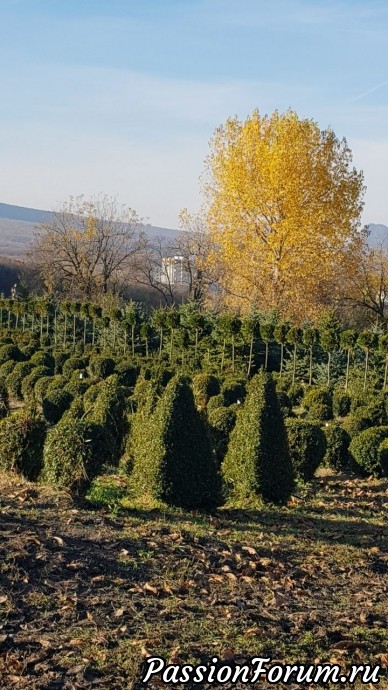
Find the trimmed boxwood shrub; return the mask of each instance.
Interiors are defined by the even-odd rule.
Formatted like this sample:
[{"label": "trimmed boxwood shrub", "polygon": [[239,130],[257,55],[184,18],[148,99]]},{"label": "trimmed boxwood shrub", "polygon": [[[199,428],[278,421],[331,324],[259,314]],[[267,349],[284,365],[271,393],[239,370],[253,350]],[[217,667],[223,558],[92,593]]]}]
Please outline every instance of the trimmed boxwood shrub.
[{"label": "trimmed boxwood shrub", "polygon": [[207,413],[210,414],[212,411],[225,406],[224,403],[224,398],[222,394],[218,394],[218,395],[211,397],[208,402],[206,408]]},{"label": "trimmed boxwood shrub", "polygon": [[225,406],[228,406],[238,402],[238,400],[243,401],[246,396],[246,382],[242,379],[226,378],[223,383],[221,387],[221,392],[223,396]]},{"label": "trimmed boxwood shrub", "polygon": [[334,416],[341,417],[346,417],[350,413],[351,405],[351,399],[350,395],[339,389],[335,389],[333,395],[333,412]]},{"label": "trimmed boxwood shrub", "polygon": [[321,428],[317,425],[307,421],[298,419],[287,419],[285,423],[286,425],[289,448],[295,475],[306,482],[312,479],[316,470],[322,462],[326,451],[326,440],[325,435]]},{"label": "trimmed boxwood shrub", "polygon": [[292,465],[288,447],[286,430],[275,388],[275,384],[270,375],[260,372],[251,379],[244,405],[240,408],[237,414],[236,424],[231,434],[228,450],[222,465],[222,473],[230,494],[238,499],[253,496],[261,496],[264,500],[281,503],[287,501],[291,494],[294,485]]},{"label": "trimmed boxwood shrub", "polygon": [[62,366],[62,374],[70,379],[75,370],[84,370],[88,363],[88,358],[83,358],[72,356],[65,361]]},{"label": "trimmed boxwood shrub", "polygon": [[192,384],[195,402],[198,407],[202,410],[206,405],[211,397],[216,396],[220,393],[220,384],[218,379],[211,374],[199,373],[193,376]]},{"label": "trimmed boxwood shrub", "polygon": [[54,357],[49,353],[41,350],[36,352],[31,356],[30,360],[35,366],[44,366],[50,369],[51,373],[54,373],[55,361]]},{"label": "trimmed boxwood shrub", "polygon": [[42,407],[44,416],[48,422],[55,424],[60,420],[65,411],[69,408],[71,403],[73,400],[73,396],[66,390],[54,389],[43,398]]},{"label": "trimmed boxwood shrub", "polygon": [[324,460],[326,465],[327,465],[338,471],[342,471],[348,468],[349,462],[349,446],[351,438],[348,432],[343,427],[336,423],[333,423],[323,429],[326,437],[326,444],[327,446]]},{"label": "trimmed boxwood shrub", "polygon": [[88,415],[88,419],[96,425],[99,436],[98,452],[102,454],[104,463],[113,465],[118,464],[122,451],[123,441],[126,429],[125,423],[126,419],[126,405],[122,387],[120,386],[117,375],[113,375],[102,381],[99,387],[98,394],[92,406],[87,409]]},{"label": "trimmed boxwood shrub", "polygon": [[21,393],[24,400],[27,400],[33,398],[34,387],[39,378],[49,376],[51,372],[48,368],[42,366],[34,368],[28,375],[23,378],[21,385]]},{"label": "trimmed boxwood shrub", "polygon": [[4,384],[0,381],[0,419],[1,419],[7,416],[9,412],[9,399],[8,392]]},{"label": "trimmed boxwood shrub", "polygon": [[28,479],[32,481],[36,480],[42,468],[43,458],[43,447],[45,439],[46,429],[46,425],[44,421],[34,408],[29,408],[18,411],[0,421],[0,463],[3,469],[18,472],[22,474]]},{"label": "trimmed boxwood shrub", "polygon": [[104,379],[113,374],[115,367],[115,363],[113,359],[109,357],[105,357],[102,355],[96,355],[91,357],[89,363],[89,369],[92,376],[97,379]]},{"label": "trimmed boxwood shrub", "polygon": [[[64,388],[68,381],[65,377],[59,374],[55,374],[54,376],[50,377],[50,382],[46,390],[47,393],[52,391],[50,390],[53,390],[59,388]],[[34,390],[36,390],[36,386],[39,384],[36,384]]]},{"label": "trimmed boxwood shrub", "polygon": [[49,387],[53,381],[54,376],[44,376],[37,380],[34,386],[34,396],[35,400],[41,404],[47,392]]},{"label": "trimmed boxwood shrub", "polygon": [[7,344],[0,347],[0,365],[4,363],[9,360],[18,361],[25,361],[25,356],[18,347],[12,344]]},{"label": "trimmed boxwood shrub", "polygon": [[178,376],[169,382],[163,395],[152,414],[144,408],[134,415],[131,432],[133,460],[133,470],[129,481],[131,489],[137,496],[147,495],[175,506],[203,509],[214,507],[219,501],[220,487],[215,458],[212,452],[208,432],[204,421],[196,408],[192,391],[186,379]]},{"label": "trimmed boxwood shrub", "polygon": [[130,360],[123,360],[117,363],[114,370],[118,377],[120,384],[132,388],[135,386],[139,373],[139,367]]},{"label": "trimmed boxwood shrub", "polygon": [[232,407],[220,407],[212,411],[208,414],[208,418],[213,445],[219,465],[220,465],[226,453],[230,435],[235,425],[236,419],[236,412],[233,405]]},{"label": "trimmed boxwood shrub", "polygon": [[304,396],[305,391],[303,385],[296,383],[292,383],[287,388],[286,392],[291,402],[291,405],[296,407],[300,404]]},{"label": "trimmed boxwood shrub", "polygon": [[380,458],[379,449],[381,442],[388,438],[388,426],[383,426],[379,427],[374,427],[364,430],[352,439],[349,448],[349,452],[356,463],[363,473],[371,474],[379,478],[383,473],[383,468],[380,463]]},{"label": "trimmed boxwood shrub", "polygon": [[385,397],[382,393],[377,393],[369,400],[367,407],[368,415],[371,422],[371,426],[385,426],[388,422],[386,407],[386,402]]},{"label": "trimmed boxwood shrub", "polygon": [[388,438],[385,438],[381,443],[378,450],[379,454],[379,464],[381,465],[384,476],[388,476]]},{"label": "trimmed boxwood shrub", "polygon": [[283,417],[286,418],[290,416],[292,416],[292,404],[290,399],[286,393],[282,391],[277,391],[277,396],[282,414]]},{"label": "trimmed boxwood shrub", "polygon": [[304,398],[303,405],[307,409],[309,418],[314,420],[325,421],[333,418],[333,411],[332,396],[330,390],[325,387],[315,387],[307,392]]},{"label": "trimmed boxwood shrub", "polygon": [[15,364],[12,371],[8,376],[5,383],[10,394],[19,400],[23,399],[22,398],[22,383],[24,378],[29,375],[34,368],[34,364],[30,362],[24,361],[26,362],[19,362]]},{"label": "trimmed boxwood shrub", "polygon": [[66,384],[64,389],[74,397],[74,398],[78,396],[83,396],[90,386],[90,379],[86,378],[79,379],[79,372],[75,372],[74,374]]},{"label": "trimmed boxwood shrub", "polygon": [[73,404],[57,424],[48,431],[44,448],[44,467],[42,477],[44,482],[68,489],[72,495],[79,496],[85,494],[93,478],[99,474],[101,467],[95,454],[94,437],[94,425],[83,418],[83,407],[77,400],[77,404]]},{"label": "trimmed boxwood shrub", "polygon": [[8,361],[1,365],[0,368],[0,379],[3,383],[4,382],[8,376],[13,370],[17,363],[13,360],[8,360]]},{"label": "trimmed boxwood shrub", "polygon": [[62,372],[63,364],[69,359],[70,355],[69,353],[61,351],[57,352],[54,352],[53,354],[55,361],[54,374],[62,374]]},{"label": "trimmed boxwood shrub", "polygon": [[371,421],[368,415],[368,409],[363,407],[359,407],[349,416],[342,420],[341,425],[349,435],[352,438],[358,435],[362,431],[372,426]]}]

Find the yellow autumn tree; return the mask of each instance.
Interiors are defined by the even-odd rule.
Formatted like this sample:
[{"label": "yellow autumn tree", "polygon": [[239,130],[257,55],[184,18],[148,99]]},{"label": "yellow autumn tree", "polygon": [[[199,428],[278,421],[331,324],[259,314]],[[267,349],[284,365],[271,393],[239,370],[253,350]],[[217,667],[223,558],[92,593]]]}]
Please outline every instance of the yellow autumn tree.
[{"label": "yellow autumn tree", "polygon": [[355,256],[361,247],[359,229],[364,189],[362,173],[353,169],[351,152],[345,140],[339,141],[331,129],[321,131],[314,120],[300,119],[294,111],[263,116],[256,110],[244,122],[232,117],[216,131],[211,141],[204,187],[208,205],[207,222],[213,246],[208,258],[210,268],[218,266],[226,305],[243,310],[276,308],[297,320],[316,316],[320,309],[328,304],[338,289],[335,278],[344,262],[355,263]]}]

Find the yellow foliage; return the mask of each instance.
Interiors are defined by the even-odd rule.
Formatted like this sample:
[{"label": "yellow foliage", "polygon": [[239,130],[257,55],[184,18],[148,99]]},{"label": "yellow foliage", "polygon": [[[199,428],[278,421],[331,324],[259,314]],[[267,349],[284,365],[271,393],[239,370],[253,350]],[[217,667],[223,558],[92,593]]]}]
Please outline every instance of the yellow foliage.
[{"label": "yellow foliage", "polygon": [[220,266],[226,304],[243,310],[276,308],[297,320],[316,315],[332,294],[334,278],[340,265],[353,260],[360,247],[358,228],[362,207],[363,175],[351,167],[351,153],[345,140],[339,142],[331,129],[321,131],[314,121],[300,118],[292,111],[262,117],[257,110],[243,122],[233,117],[215,132],[207,162],[209,175],[205,188],[208,201],[207,222],[214,248],[208,259],[210,267]]}]

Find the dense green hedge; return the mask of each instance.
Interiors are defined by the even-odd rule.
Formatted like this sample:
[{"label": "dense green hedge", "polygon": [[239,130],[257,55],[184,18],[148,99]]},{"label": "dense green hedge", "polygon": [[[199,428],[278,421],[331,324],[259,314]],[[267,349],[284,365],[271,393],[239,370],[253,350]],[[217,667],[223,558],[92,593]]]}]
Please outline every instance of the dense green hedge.
[{"label": "dense green hedge", "polygon": [[374,427],[364,430],[352,439],[349,448],[349,452],[359,467],[364,473],[373,475],[379,478],[383,473],[383,468],[380,462],[380,458],[379,449],[381,442],[388,438],[388,426],[381,427]]},{"label": "dense green hedge", "polygon": [[306,482],[312,479],[316,470],[323,461],[326,450],[326,440],[325,435],[319,426],[308,421],[297,419],[287,419],[285,423],[287,431],[288,442],[293,466],[296,476]]},{"label": "dense green hedge", "polygon": [[220,485],[206,425],[196,408],[191,387],[185,378],[177,377],[169,382],[162,397],[152,413],[144,406],[134,415],[131,432],[133,461],[133,471],[130,478],[130,486],[133,493],[137,496],[147,495],[172,505],[187,508],[207,509],[217,504],[220,499],[219,491]]},{"label": "dense green hedge", "polygon": [[327,465],[338,471],[346,470],[349,464],[349,446],[351,438],[348,432],[343,427],[336,423],[333,423],[324,428],[327,446],[324,460]]},{"label": "dense green hedge", "polygon": [[32,408],[27,408],[18,411],[0,421],[0,463],[3,469],[18,472],[22,474],[30,480],[36,480],[41,470],[43,461],[43,446],[45,441],[46,425],[41,416]]},{"label": "dense green hedge", "polygon": [[293,487],[293,472],[283,417],[280,408],[273,379],[264,372],[253,377],[249,384],[246,400],[237,413],[236,424],[231,434],[228,450],[222,466],[222,472],[230,495],[240,499],[252,496],[259,496],[268,501],[277,502],[284,502],[290,497]]}]

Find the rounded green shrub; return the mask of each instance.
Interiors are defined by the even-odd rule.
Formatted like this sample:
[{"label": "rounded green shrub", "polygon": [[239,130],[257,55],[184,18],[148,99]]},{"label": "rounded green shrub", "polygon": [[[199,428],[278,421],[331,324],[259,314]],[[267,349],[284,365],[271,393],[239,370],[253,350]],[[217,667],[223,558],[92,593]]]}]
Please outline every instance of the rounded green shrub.
[{"label": "rounded green shrub", "polygon": [[28,374],[23,378],[21,385],[21,393],[24,400],[32,399],[33,397],[34,387],[39,378],[49,376],[51,372],[48,368],[41,366],[43,367],[36,367]]},{"label": "rounded green shrub", "polygon": [[326,440],[325,435],[319,426],[308,421],[297,419],[287,419],[285,423],[286,425],[289,448],[295,475],[306,482],[312,479],[317,469],[322,462],[326,451]]},{"label": "rounded green shrub", "polygon": [[75,398],[75,397],[84,395],[90,386],[90,380],[86,378],[81,379],[78,377],[74,377],[72,376],[66,384],[64,389]]},{"label": "rounded green shrub", "polygon": [[333,412],[334,416],[339,417],[346,417],[350,413],[351,405],[351,399],[350,395],[346,393],[342,390],[338,388],[334,390],[333,397]]},{"label": "rounded green shrub", "polygon": [[0,379],[3,383],[4,382],[8,376],[13,370],[17,363],[13,360],[9,360],[0,366]]},{"label": "rounded green shrub", "polygon": [[307,392],[304,398],[303,405],[307,409],[309,418],[314,420],[325,421],[329,420],[333,418],[333,409],[332,396],[330,390],[325,387],[314,387]]},{"label": "rounded green shrub", "polygon": [[64,390],[58,389],[54,389],[43,398],[42,406],[45,419],[52,424],[56,424],[61,418],[64,413],[69,407],[74,398],[65,388]]},{"label": "rounded green shrub", "polygon": [[295,407],[301,404],[304,394],[304,388],[301,384],[297,383],[291,383],[287,388],[286,392],[291,402],[291,405]]},{"label": "rounded green shrub", "polygon": [[3,469],[20,473],[31,481],[35,481],[38,477],[42,468],[43,458],[43,448],[47,426],[41,416],[36,413],[35,409],[31,408],[18,411],[0,421],[0,463]]},{"label": "rounded green shrub", "polygon": [[44,376],[37,380],[34,386],[34,396],[35,400],[41,404],[46,394],[49,387],[52,383],[54,376]]},{"label": "rounded green shrub", "polygon": [[388,438],[388,426],[372,427],[361,432],[350,441],[349,452],[354,460],[363,473],[373,475],[379,478],[383,473],[383,468],[380,462],[380,458],[379,449],[381,442]]},{"label": "rounded green shrub", "polygon": [[115,369],[115,373],[117,374],[120,384],[127,387],[134,388],[139,374],[139,367],[130,360],[123,360],[116,364]]},{"label": "rounded green shrub", "polygon": [[5,363],[5,361],[12,360],[17,362],[25,360],[25,356],[18,347],[12,344],[7,344],[0,347],[0,365]]},{"label": "rounded green shrub", "polygon": [[71,356],[63,363],[62,368],[62,374],[68,378],[70,378],[75,370],[83,370],[87,367],[88,362],[87,358],[83,358],[74,356]]},{"label": "rounded green shrub", "polygon": [[371,421],[368,414],[368,408],[359,407],[351,414],[347,417],[342,420],[341,425],[348,434],[352,438],[356,436],[362,431],[372,426]]},{"label": "rounded green shrub", "polygon": [[378,451],[379,455],[379,463],[382,469],[382,471],[385,476],[388,476],[388,438],[385,438],[380,444]]},{"label": "rounded green shrub", "polygon": [[324,427],[324,431],[326,438],[326,444],[327,446],[324,460],[326,465],[338,471],[346,470],[349,464],[349,446],[351,438],[348,432],[343,427],[336,423],[334,423]]},{"label": "rounded green shrub", "polygon": [[218,394],[218,395],[211,397],[208,402],[206,408],[208,414],[210,414],[212,411],[225,406],[224,403],[224,398],[222,394]]},{"label": "rounded green shrub", "polygon": [[65,362],[69,359],[70,355],[69,353],[62,351],[58,351],[60,352],[54,352],[53,355],[55,360],[54,373],[55,375],[62,374],[62,369]]},{"label": "rounded green shrub", "polygon": [[213,445],[219,465],[220,465],[226,453],[230,435],[234,427],[236,420],[236,412],[233,408],[234,407],[220,407],[215,409],[208,414],[208,420],[210,428]]},{"label": "rounded green shrub", "polygon": [[221,387],[221,392],[223,396],[224,401],[224,405],[227,406],[237,403],[238,400],[243,401],[246,395],[246,383],[244,380],[231,378],[227,377],[224,381]]},{"label": "rounded green shrub", "polygon": [[93,478],[99,474],[101,468],[94,452],[94,426],[82,417],[82,409],[77,405],[71,407],[62,417],[58,423],[48,431],[43,453],[44,466],[42,477],[43,481],[58,487],[66,488],[72,495],[79,496],[85,494]]},{"label": "rounded green shrub", "polygon": [[51,373],[54,373],[55,361],[54,357],[49,353],[41,350],[36,352],[31,356],[30,361],[33,363],[34,367],[38,366],[42,366],[46,367],[50,369]]},{"label": "rounded green shrub", "polygon": [[6,387],[2,381],[0,381],[0,419],[2,419],[7,416],[8,416],[9,412],[9,399],[8,392]]},{"label": "rounded green shrub", "polygon": [[190,386],[185,378],[177,377],[169,382],[163,395],[152,414],[143,409],[133,416],[131,435],[133,459],[133,470],[129,481],[131,489],[137,496],[147,495],[172,505],[187,508],[208,509],[219,503],[219,479],[207,429],[204,421],[196,408],[192,391]]},{"label": "rounded green shrub", "polygon": [[[65,386],[68,382],[67,378],[60,374],[54,374],[54,375],[50,377],[50,381],[48,386],[46,390],[46,392],[50,392],[55,389],[60,388],[64,388]],[[34,390],[36,390],[37,383],[35,386]]]},{"label": "rounded green shrub", "polygon": [[290,496],[294,485],[292,464],[287,441],[287,435],[273,379],[267,374],[261,372],[253,377],[249,384],[245,402],[238,411],[235,426],[231,434],[228,449],[222,467],[222,473],[230,494],[239,499],[257,495],[268,501],[279,503],[285,502]]},{"label": "rounded green shrub", "polygon": [[197,406],[202,410],[206,405],[211,397],[216,396],[220,393],[220,384],[218,379],[211,374],[199,373],[193,376],[192,383],[194,398]]},{"label": "rounded green shrub", "polygon": [[25,361],[16,363],[12,371],[8,376],[5,383],[10,394],[17,399],[20,400],[22,399],[22,383],[25,377],[29,375],[34,368],[33,363]]},{"label": "rounded green shrub", "polygon": [[96,355],[91,357],[89,363],[89,369],[92,376],[97,379],[104,379],[113,374],[115,367],[115,363],[112,358],[101,355]]}]

